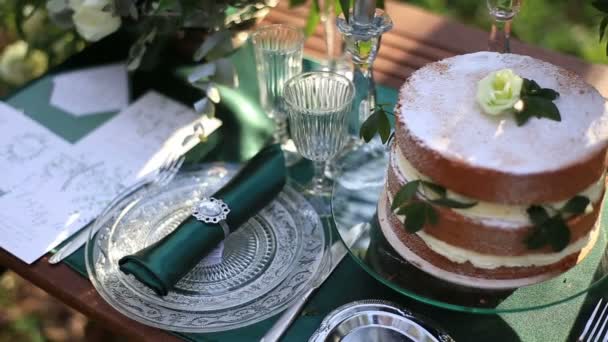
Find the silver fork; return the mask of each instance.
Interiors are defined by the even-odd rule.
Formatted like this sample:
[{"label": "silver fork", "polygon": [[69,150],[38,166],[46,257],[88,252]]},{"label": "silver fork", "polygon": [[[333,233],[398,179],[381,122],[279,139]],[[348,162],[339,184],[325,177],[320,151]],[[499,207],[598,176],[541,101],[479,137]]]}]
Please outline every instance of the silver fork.
[{"label": "silver fork", "polygon": [[[582,333],[578,338],[577,342],[583,342],[608,341],[608,334],[606,334],[606,324],[608,320],[608,300],[600,299],[591,315],[586,324]],[[601,339],[603,335],[603,339],[599,340]]]},{"label": "silver fork", "polygon": [[[105,217],[107,213],[126,198],[140,189],[147,186],[157,186],[162,187],[171,181],[176,175],[183,163],[185,158],[179,155],[169,155],[168,157],[158,169],[140,180],[131,186],[124,189],[108,204],[98,217]],[[82,229],[65,245],[59,250],[49,259],[49,263],[54,264],[58,263],[77,250],[88,240],[89,234],[89,229],[99,229],[103,224],[94,224],[87,228]]]}]

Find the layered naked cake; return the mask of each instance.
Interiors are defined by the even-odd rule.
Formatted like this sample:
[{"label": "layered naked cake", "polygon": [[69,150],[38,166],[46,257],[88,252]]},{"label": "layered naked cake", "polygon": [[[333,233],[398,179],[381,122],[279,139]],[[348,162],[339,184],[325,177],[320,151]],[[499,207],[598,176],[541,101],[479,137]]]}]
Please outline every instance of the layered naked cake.
[{"label": "layered naked cake", "polygon": [[[387,183],[377,209],[381,228],[387,240],[400,255],[421,270],[444,280],[466,286],[494,289],[514,288],[540,282],[564,272],[578,263],[593,246],[598,236],[598,219],[605,187],[605,168],[608,143],[608,115],[604,98],[580,77],[554,65],[525,56],[480,52],[446,59],[426,66],[413,74],[400,90],[400,99],[395,111],[396,120],[395,139],[391,149]],[[487,98],[480,95],[481,80],[500,70],[506,70],[525,79],[522,87],[535,96],[544,96],[537,112],[531,110],[539,103],[524,94],[514,107],[534,114],[523,123],[515,118],[517,110],[503,110],[499,116],[488,111],[480,101]],[[496,78],[492,84],[499,89],[511,87],[519,91],[515,81]],[[415,194],[410,199],[403,189],[411,182],[419,183]],[[542,115],[553,116],[547,101],[554,103],[559,111],[559,118],[548,119]],[[496,93],[489,104],[500,104],[502,93]],[[529,80],[546,89],[536,93]],[[396,197],[400,198],[399,206],[392,205]],[[554,97],[548,88],[560,94]]]}]

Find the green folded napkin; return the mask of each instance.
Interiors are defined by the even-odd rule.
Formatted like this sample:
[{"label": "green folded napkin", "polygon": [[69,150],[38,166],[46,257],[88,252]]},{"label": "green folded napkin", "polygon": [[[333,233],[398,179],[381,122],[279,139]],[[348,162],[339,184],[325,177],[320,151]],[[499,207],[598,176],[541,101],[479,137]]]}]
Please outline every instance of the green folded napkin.
[{"label": "green folded napkin", "polygon": [[[220,224],[206,223],[199,221],[194,217],[190,217],[171,233],[159,241],[132,255],[123,257],[119,261],[121,271],[127,274],[132,274],[140,281],[148,286],[161,296],[165,296],[171,288],[224,239],[224,232]],[[262,150],[248,162],[238,174],[211,197],[223,200],[231,210],[225,221],[232,233],[273,200],[283,188],[286,178],[286,169],[282,151],[279,145],[271,145]]]}]

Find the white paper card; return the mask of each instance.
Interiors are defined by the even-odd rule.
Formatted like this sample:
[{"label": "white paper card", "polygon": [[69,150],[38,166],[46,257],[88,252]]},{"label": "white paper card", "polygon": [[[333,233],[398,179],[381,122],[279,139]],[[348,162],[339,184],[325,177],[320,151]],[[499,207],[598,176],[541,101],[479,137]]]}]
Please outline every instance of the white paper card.
[{"label": "white paper card", "polygon": [[55,76],[53,80],[53,89],[51,94],[50,103],[54,106],[75,116],[82,116],[105,112],[118,111],[127,107],[129,99],[128,78],[127,69],[125,64],[121,63],[84,69],[65,73]]},{"label": "white paper card", "polygon": [[[182,146],[185,137],[194,132],[194,126],[200,123],[208,134],[221,126],[218,119],[201,118],[189,108],[154,92],[149,92],[129,107],[72,146],[10,106],[0,103],[0,173],[0,191],[0,246],[27,263],[33,262],[93,220],[121,190],[157,168],[169,154],[177,153],[182,154],[196,144],[196,140],[186,146]],[[39,137],[44,149],[29,140],[31,136]],[[19,151],[20,159],[15,159],[15,150]]]}]

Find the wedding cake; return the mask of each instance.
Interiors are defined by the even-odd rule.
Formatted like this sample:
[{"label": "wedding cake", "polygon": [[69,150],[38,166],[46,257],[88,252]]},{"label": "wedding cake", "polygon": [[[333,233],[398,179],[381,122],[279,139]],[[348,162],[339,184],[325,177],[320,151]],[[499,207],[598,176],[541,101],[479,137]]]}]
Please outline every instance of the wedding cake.
[{"label": "wedding cake", "polygon": [[443,280],[470,287],[493,289],[515,288],[536,283],[561,274],[581,261],[593,246],[599,234],[598,219],[605,187],[605,166],[608,143],[608,112],[604,98],[579,76],[557,66],[526,56],[481,52],[453,57],[430,64],[415,72],[400,89],[399,102],[395,110],[395,137],[391,147],[387,182],[378,206],[378,216],[383,235],[398,253],[417,268]]}]

